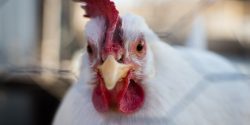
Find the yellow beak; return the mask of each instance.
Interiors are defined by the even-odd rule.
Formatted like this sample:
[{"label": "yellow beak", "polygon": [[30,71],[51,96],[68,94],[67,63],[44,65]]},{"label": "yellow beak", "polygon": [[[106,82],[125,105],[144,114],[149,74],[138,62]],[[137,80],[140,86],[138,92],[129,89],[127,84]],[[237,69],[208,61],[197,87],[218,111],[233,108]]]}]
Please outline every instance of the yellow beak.
[{"label": "yellow beak", "polygon": [[115,86],[118,81],[126,76],[128,72],[131,67],[131,65],[121,64],[123,63],[118,63],[112,55],[109,55],[102,65],[98,66],[98,68],[104,80],[106,88],[109,90],[112,90]]}]

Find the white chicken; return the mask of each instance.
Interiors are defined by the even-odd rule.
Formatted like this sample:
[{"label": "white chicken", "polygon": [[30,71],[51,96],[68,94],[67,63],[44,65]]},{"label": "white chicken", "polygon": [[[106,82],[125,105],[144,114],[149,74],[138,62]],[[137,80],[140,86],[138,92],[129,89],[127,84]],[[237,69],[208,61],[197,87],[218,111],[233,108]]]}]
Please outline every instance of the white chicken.
[{"label": "white chicken", "polygon": [[90,17],[91,19],[86,26],[86,33],[88,46],[82,58],[82,65],[80,77],[77,83],[72,86],[63,101],[52,124],[57,125],[164,125],[168,124],[173,125],[250,125],[250,93],[249,78],[239,73],[235,68],[222,58],[210,53],[199,51],[193,51],[181,48],[175,49],[171,47],[159,39],[146,24],[141,17],[130,14],[120,17],[112,1],[106,0],[75,0],[79,2],[85,2],[83,7],[86,11],[86,17]]}]

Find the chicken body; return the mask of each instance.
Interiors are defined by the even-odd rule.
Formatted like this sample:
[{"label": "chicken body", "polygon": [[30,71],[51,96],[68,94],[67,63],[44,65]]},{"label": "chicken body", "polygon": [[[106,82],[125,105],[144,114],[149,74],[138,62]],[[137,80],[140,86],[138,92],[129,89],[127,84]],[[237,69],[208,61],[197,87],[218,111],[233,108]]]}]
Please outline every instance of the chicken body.
[{"label": "chicken body", "polygon": [[[87,84],[93,79],[94,74],[91,72],[88,55],[85,53],[82,58],[82,65],[80,77],[77,83],[72,86],[63,101],[52,124],[57,125],[167,125],[212,125],[248,125],[250,122],[250,83],[249,78],[243,75],[224,59],[208,52],[204,52],[196,50],[181,49],[181,48],[176,49],[168,45],[162,41],[149,29],[144,20],[137,16],[131,15],[122,16],[122,25],[125,35],[128,39],[139,33],[145,36],[145,40],[147,44],[146,62],[143,66],[144,72],[143,88],[145,92],[145,101],[141,109],[132,114],[123,114],[111,111],[104,113],[97,112],[92,103],[91,97],[94,85]],[[87,31],[87,34],[98,35]]]}]

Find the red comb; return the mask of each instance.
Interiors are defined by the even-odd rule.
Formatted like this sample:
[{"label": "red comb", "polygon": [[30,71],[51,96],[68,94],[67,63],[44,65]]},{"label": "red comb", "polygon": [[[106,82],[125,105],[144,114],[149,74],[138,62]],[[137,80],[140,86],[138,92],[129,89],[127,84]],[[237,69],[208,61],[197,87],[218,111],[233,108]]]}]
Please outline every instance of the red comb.
[{"label": "red comb", "polygon": [[112,24],[116,22],[119,17],[118,15],[119,13],[116,9],[114,3],[109,0],[73,0],[77,2],[82,2],[87,3],[81,7],[86,10],[86,12],[85,17],[94,18],[100,16],[102,16],[107,19],[108,22]]},{"label": "red comb", "polygon": [[83,10],[84,8],[86,12],[87,13],[83,16],[91,18],[99,17],[103,17],[106,21],[106,27],[107,25],[106,34],[106,44],[110,45],[109,43],[112,41],[113,37],[113,35],[116,29],[117,29],[117,25],[121,25],[119,23],[119,13],[116,8],[113,1],[108,0],[73,0],[77,2],[82,2],[86,4],[82,6]]}]

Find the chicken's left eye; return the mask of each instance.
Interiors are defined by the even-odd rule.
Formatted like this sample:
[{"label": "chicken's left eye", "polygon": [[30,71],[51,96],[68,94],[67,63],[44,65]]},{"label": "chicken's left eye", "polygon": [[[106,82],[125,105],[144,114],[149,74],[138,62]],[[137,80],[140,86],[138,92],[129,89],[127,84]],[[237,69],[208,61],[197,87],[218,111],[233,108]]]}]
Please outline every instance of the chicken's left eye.
[{"label": "chicken's left eye", "polygon": [[131,51],[133,55],[134,53],[137,57],[142,58],[145,56],[146,52],[146,43],[144,39],[142,38],[144,37],[139,37],[139,38],[134,41],[134,43],[133,41],[131,45],[132,51]]},{"label": "chicken's left eye", "polygon": [[141,52],[142,51],[144,46],[143,45],[142,43],[139,43],[136,48],[137,52]]}]

